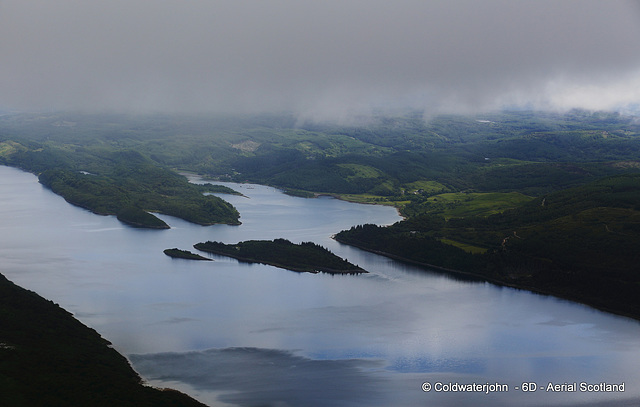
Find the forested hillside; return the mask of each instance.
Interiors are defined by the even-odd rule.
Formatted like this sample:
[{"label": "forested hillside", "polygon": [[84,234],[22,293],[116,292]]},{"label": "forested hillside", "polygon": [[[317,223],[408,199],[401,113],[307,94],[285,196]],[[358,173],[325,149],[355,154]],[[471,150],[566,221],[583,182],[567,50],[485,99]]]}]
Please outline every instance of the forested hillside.
[{"label": "forested hillside", "polygon": [[[515,191],[535,195],[589,182],[599,177],[637,170],[640,141],[637,136],[640,130],[637,119],[613,113],[593,113],[575,111],[565,114],[518,112],[472,116],[439,116],[425,120],[421,114],[409,112],[403,115],[371,117],[362,120],[356,125],[340,125],[297,122],[295,117],[283,115],[240,117],[153,115],[147,116],[56,114],[47,116],[27,115],[7,115],[0,117],[0,156],[5,163],[22,167],[37,173],[53,167],[64,166],[94,173],[97,166],[111,166],[113,152],[130,154],[133,150],[157,166],[193,172],[226,180],[258,182],[307,191],[346,194],[366,194],[384,201],[398,201],[417,191],[429,194],[454,191],[503,192]],[[427,189],[419,184],[429,180]]]},{"label": "forested hillside", "polygon": [[158,212],[178,217],[197,224],[208,225],[216,223],[239,224],[239,214],[234,207],[218,197],[203,194],[207,192],[231,192],[212,185],[197,185],[189,183],[185,177],[159,164],[148,157],[143,152],[128,148],[121,148],[116,144],[105,145],[107,141],[86,135],[86,140],[79,139],[72,144],[63,143],[64,137],[60,134],[60,139],[42,138],[31,129],[24,129],[20,136],[0,143],[0,162],[27,170],[38,174],[40,182],[73,204],[103,215],[117,215],[118,219],[133,226],[162,229],[168,227],[166,223],[148,212]]},{"label": "forested hillside", "polygon": [[339,233],[336,237],[338,241],[400,258],[404,260],[459,270],[500,283],[522,287],[570,298],[613,311],[638,317],[640,313],[640,254],[637,249],[640,244],[640,174],[631,174],[609,177],[581,186],[544,195],[511,209],[487,216],[479,215],[445,218],[438,214],[426,212],[400,222],[390,227],[363,225]]},{"label": "forested hillside", "polygon": [[69,313],[53,303],[31,292],[16,286],[0,274],[0,386],[0,399],[5,407],[42,406],[74,407],[79,406],[109,407],[113,406],[158,407],[203,407],[204,405],[177,391],[155,389],[142,384],[142,380],[131,367],[126,359],[115,350],[95,331],[83,325]]}]

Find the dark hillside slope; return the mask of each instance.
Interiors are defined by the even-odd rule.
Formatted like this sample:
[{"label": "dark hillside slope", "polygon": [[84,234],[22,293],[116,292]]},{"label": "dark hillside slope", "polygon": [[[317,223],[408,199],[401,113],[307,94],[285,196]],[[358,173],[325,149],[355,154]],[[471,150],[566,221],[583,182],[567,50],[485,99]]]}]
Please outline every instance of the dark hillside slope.
[{"label": "dark hillside slope", "polygon": [[0,404],[4,407],[78,407],[110,407],[114,406],[125,407],[203,407],[204,405],[177,391],[155,389],[142,385],[140,377],[133,371],[126,359],[115,351],[98,333],[82,324],[60,307],[34,293],[18,287],[0,274]]}]

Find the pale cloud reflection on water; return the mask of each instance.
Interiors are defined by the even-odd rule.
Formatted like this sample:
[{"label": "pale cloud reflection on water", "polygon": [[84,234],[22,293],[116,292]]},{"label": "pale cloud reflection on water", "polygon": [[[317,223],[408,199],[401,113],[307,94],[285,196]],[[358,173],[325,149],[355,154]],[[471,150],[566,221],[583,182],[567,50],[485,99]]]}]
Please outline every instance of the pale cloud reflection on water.
[{"label": "pale cloud reflection on water", "polygon": [[[459,364],[438,365],[438,361],[425,361],[426,372],[390,373],[381,359],[315,359],[304,357],[290,351],[254,348],[226,348],[180,353],[136,354],[129,357],[136,367],[152,384],[161,385],[173,384],[184,385],[202,401],[214,405],[249,407],[256,406],[271,406],[275,407],[306,406],[313,407],[336,406],[406,407],[419,405],[438,406],[549,406],[637,406],[640,398],[624,397],[612,400],[603,394],[543,393],[528,394],[516,389],[521,383],[501,376],[494,377],[483,374],[484,366],[473,366],[477,361],[463,361]],[[486,385],[498,384],[507,386],[507,391],[465,393],[436,391],[433,386],[437,383],[444,385],[451,383]],[[428,392],[421,390],[424,382],[432,384],[432,390]],[[450,369],[467,371],[467,373],[446,373]]]},{"label": "pale cloud reflection on water", "polygon": [[351,359],[347,360],[316,360],[298,356],[289,351],[252,348],[227,348],[184,353],[166,353],[147,355],[131,355],[130,358],[140,372],[152,380],[185,382],[199,391],[225,391],[218,400],[240,406],[270,405],[322,407],[334,405],[338,406],[386,405],[384,380],[376,375],[374,371],[384,366],[381,361]]}]

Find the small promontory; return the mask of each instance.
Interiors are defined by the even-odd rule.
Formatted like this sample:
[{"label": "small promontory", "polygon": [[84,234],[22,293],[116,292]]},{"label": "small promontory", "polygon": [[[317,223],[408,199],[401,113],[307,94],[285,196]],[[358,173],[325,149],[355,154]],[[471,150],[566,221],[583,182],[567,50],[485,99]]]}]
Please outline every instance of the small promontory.
[{"label": "small promontory", "polygon": [[197,260],[212,261],[212,259],[207,258],[203,256],[193,253],[189,251],[183,250],[176,248],[166,249],[162,252],[166,255],[173,258],[177,258],[191,260]]}]

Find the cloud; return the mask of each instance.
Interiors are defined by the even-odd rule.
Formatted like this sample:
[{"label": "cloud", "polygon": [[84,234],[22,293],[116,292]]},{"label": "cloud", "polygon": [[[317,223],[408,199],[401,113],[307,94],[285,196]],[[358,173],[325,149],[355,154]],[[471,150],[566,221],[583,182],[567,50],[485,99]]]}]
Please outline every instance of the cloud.
[{"label": "cloud", "polygon": [[639,100],[640,51],[640,6],[634,1],[579,0],[516,2],[505,0],[473,1],[349,0],[191,1],[113,0],[105,3],[75,0],[0,0],[0,107],[28,109],[103,109],[133,111],[234,111],[245,112],[291,110],[310,117],[336,116],[378,108],[412,107],[432,111],[472,111],[518,105],[553,108],[580,107],[612,107]]}]

